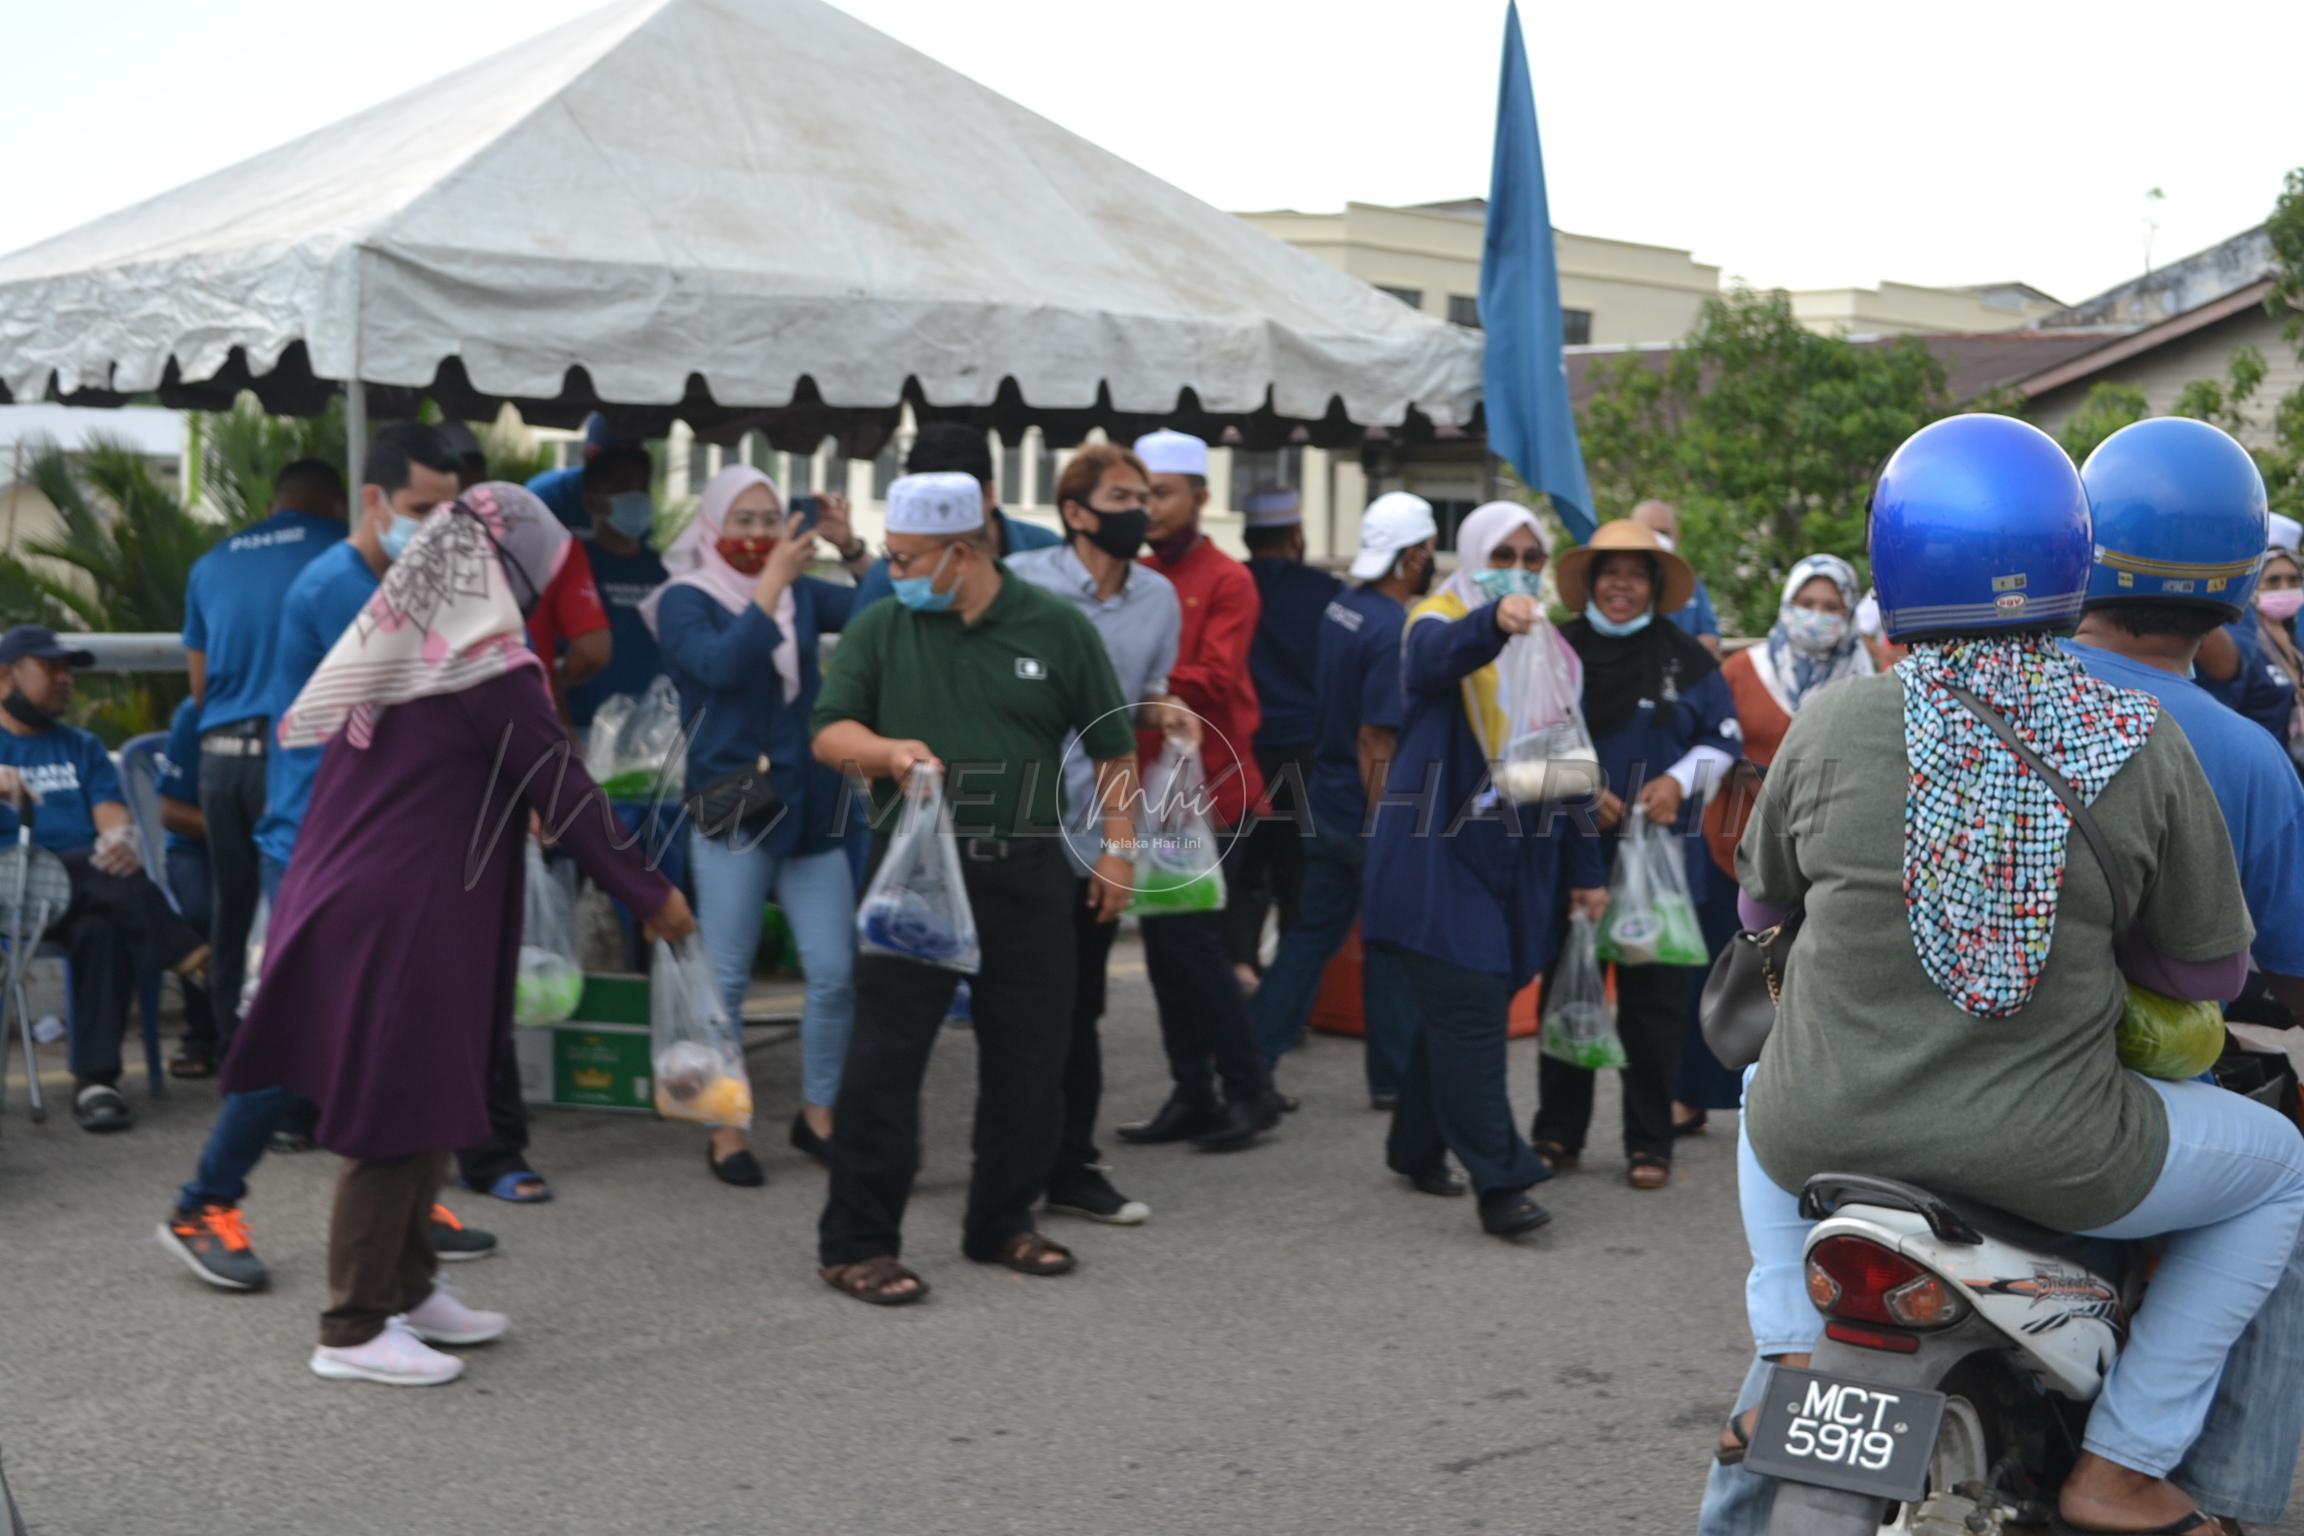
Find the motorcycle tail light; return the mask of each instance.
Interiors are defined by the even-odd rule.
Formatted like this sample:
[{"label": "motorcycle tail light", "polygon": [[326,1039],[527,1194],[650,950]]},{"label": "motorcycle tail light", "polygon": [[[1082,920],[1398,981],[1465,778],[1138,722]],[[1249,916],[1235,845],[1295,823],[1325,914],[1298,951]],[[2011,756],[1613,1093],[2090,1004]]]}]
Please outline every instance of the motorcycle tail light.
[{"label": "motorcycle tail light", "polygon": [[1810,1250],[1805,1264],[1810,1298],[1826,1316],[1855,1323],[1919,1329],[1941,1328],[1959,1320],[1967,1306],[1949,1284],[1883,1245],[1861,1237],[1842,1235],[1824,1239]]},{"label": "motorcycle tail light", "polygon": [[1888,1292],[1883,1298],[1884,1307],[1895,1320],[1907,1327],[1918,1329],[1942,1328],[1960,1320],[1967,1310],[1967,1304],[1942,1277],[1924,1272],[1919,1278]]},{"label": "motorcycle tail light", "polygon": [[1917,1335],[1907,1332],[1867,1328],[1835,1320],[1826,1323],[1825,1334],[1832,1340],[1874,1350],[1907,1354],[1917,1353],[1920,1341]]}]

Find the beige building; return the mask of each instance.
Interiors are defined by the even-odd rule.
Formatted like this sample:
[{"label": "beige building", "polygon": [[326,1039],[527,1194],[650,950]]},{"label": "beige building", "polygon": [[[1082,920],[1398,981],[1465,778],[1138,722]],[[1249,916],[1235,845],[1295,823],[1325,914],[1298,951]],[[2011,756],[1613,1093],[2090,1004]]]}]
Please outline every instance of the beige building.
[{"label": "beige building", "polygon": [[2013,282],[1958,288],[1933,288],[1885,281],[1878,287],[1787,291],[1795,316],[1805,328],[1821,333],[1857,336],[1919,334],[1975,334],[2011,330],[2034,324],[2060,308],[2060,301],[2025,284]]}]

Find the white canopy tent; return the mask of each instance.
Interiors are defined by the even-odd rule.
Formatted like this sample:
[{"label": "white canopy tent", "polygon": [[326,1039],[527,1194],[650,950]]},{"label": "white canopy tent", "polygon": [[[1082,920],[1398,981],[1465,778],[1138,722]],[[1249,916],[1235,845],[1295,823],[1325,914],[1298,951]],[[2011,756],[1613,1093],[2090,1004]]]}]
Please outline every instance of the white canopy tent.
[{"label": "white canopy tent", "polygon": [[247,388],[277,413],[315,414],[346,381],[362,381],[380,410],[409,410],[420,395],[475,420],[512,401],[530,421],[567,425],[598,406],[632,430],[658,431],[676,417],[720,437],[756,427],[789,450],[835,435],[852,455],[876,452],[908,401],[921,416],[979,420],[1011,435],[1036,422],[1057,441],[1169,422],[1267,444],[1304,428],[1313,442],[1356,442],[1364,430],[1466,426],[1480,397],[1479,337],[1431,319],[1126,163],[818,0],[621,0],[514,50],[182,188],[0,260],[0,398],[104,404],[152,391],[169,404],[218,408]]}]

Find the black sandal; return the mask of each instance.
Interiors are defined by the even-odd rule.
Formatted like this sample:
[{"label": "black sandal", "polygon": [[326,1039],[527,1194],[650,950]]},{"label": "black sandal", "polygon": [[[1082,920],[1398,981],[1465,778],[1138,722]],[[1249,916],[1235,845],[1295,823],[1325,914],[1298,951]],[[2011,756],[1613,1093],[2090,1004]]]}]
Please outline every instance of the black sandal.
[{"label": "black sandal", "polygon": [[[930,1289],[929,1285],[892,1255],[881,1255],[867,1260],[821,1268],[818,1275],[828,1285],[843,1294],[871,1305],[889,1307],[911,1304],[925,1298]],[[908,1290],[895,1289],[909,1281],[912,1288]]]},{"label": "black sandal", "polygon": [[1627,1177],[1632,1187],[1644,1191],[1656,1191],[1667,1187],[1671,1179],[1672,1165],[1670,1159],[1651,1153],[1637,1153],[1629,1155]]},{"label": "black sandal", "polygon": [[1078,1265],[1078,1260],[1068,1249],[1034,1231],[1019,1234],[1004,1245],[994,1261],[1020,1274],[1038,1277],[1054,1277],[1072,1272]]},{"label": "black sandal", "polygon": [[1559,1142],[1546,1139],[1531,1139],[1531,1149],[1549,1171],[1557,1173],[1576,1168],[1580,1162],[1580,1153],[1572,1152]]},{"label": "black sandal", "polygon": [[1733,1466],[1741,1464],[1745,1460],[1751,1445],[1751,1439],[1742,1422],[1743,1414],[1732,1414],[1728,1420],[1725,1431],[1737,1443],[1732,1447],[1716,1449],[1715,1460],[1721,1466]]}]

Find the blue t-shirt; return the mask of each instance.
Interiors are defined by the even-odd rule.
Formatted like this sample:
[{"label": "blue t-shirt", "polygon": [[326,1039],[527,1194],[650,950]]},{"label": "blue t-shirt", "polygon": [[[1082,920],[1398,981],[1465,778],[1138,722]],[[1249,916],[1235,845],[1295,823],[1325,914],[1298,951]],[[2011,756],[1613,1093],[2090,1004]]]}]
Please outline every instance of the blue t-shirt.
[{"label": "blue t-shirt", "polygon": [[1309,796],[1315,832],[1360,832],[1369,809],[1359,770],[1358,733],[1363,725],[1399,730],[1403,719],[1401,638],[1408,614],[1405,606],[1370,585],[1344,590],[1325,606],[1318,632],[1314,773]]},{"label": "blue t-shirt", "polygon": [[526,488],[535,495],[573,532],[588,537],[592,530],[592,520],[583,503],[583,466],[580,464],[541,473],[529,480]]},{"label": "blue t-shirt", "polygon": [[640,603],[668,579],[661,557],[644,544],[631,555],[613,554],[596,540],[582,547],[610,624],[612,652],[610,663],[597,675],[567,692],[571,717],[577,728],[587,727],[602,702],[619,694],[641,695],[663,670],[658,642],[640,614]]},{"label": "blue t-shirt", "polygon": [[1705,584],[1699,576],[1695,583],[1693,594],[1688,603],[1668,616],[1682,630],[1699,639],[1708,636],[1717,637],[1720,633],[1717,615]]},{"label": "blue t-shirt", "polygon": [[[196,807],[199,803],[199,707],[188,697],[175,708],[165,744],[155,760],[154,786],[157,797]],[[164,853],[200,846],[197,840],[169,830],[163,834]]]},{"label": "blue t-shirt", "polygon": [[2284,751],[2296,700],[2294,682],[2263,646],[2252,615],[2225,628],[2241,653],[2241,669],[2234,678],[2221,682],[2203,680],[2199,684],[2214,700],[2264,729]]},{"label": "blue t-shirt", "polygon": [[1250,671],[1262,713],[1253,743],[1263,749],[1292,748],[1314,743],[1317,726],[1315,688],[1324,612],[1344,588],[1338,578],[1298,560],[1262,556],[1246,562],[1261,597],[1261,613],[1250,651]]},{"label": "blue t-shirt", "polygon": [[[1059,533],[1013,517],[995,508],[993,515],[1003,532],[1004,553],[1010,555],[1061,544],[1064,540]],[[894,594],[885,558],[875,561],[856,585],[856,610],[860,612],[872,603]]]},{"label": "blue t-shirt", "polygon": [[279,511],[207,552],[193,565],[186,592],[183,643],[188,650],[205,653],[206,679],[200,723],[204,732],[252,719],[270,719],[290,701],[272,695],[273,661],[283,598],[298,574],[316,557],[347,536],[345,522],[296,511]]},{"label": "blue t-shirt", "polygon": [[2289,977],[2304,977],[2304,784],[2279,744],[2189,680],[2098,648],[2067,640],[2065,647],[2093,675],[2111,684],[2152,694],[2187,736],[2216,797],[2232,842],[2244,897],[2257,931],[2251,954],[2260,970]]},{"label": "blue t-shirt", "polygon": [[[291,705],[322,660],[381,584],[357,546],[343,541],[310,563],[292,584],[281,606],[279,638],[275,654],[274,689],[281,711]],[[266,860],[285,869],[293,850],[325,747],[279,748],[275,743],[266,760],[266,812],[256,830],[257,845]]]},{"label": "blue t-shirt", "polygon": [[[88,850],[97,838],[91,808],[105,802],[125,807],[125,796],[109,753],[93,733],[62,724],[30,737],[0,730],[0,766],[15,768],[40,799],[33,812],[33,843],[57,853]],[[0,799],[0,836],[12,843],[18,832],[20,821],[13,804]]]}]

